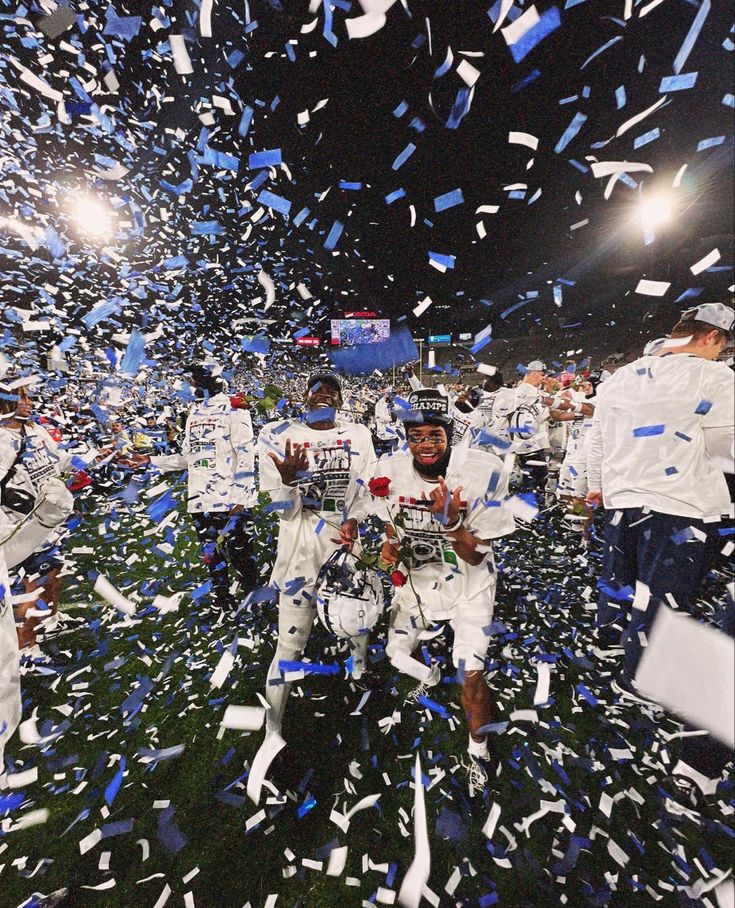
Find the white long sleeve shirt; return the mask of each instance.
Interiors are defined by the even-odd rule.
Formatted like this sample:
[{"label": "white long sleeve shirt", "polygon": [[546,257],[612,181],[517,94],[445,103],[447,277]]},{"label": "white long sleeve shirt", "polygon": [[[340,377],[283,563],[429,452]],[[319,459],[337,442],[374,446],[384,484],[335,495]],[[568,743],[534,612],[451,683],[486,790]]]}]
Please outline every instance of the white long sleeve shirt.
[{"label": "white long sleeve shirt", "polygon": [[535,429],[529,437],[515,435],[512,440],[517,454],[528,454],[548,449],[550,445],[548,430],[549,411],[542,401],[542,392],[530,384],[522,381],[515,389],[515,413],[524,408],[528,414],[528,425]]},{"label": "white long sleeve shirt", "polygon": [[620,369],[598,389],[596,410],[587,441],[588,486],[591,491],[602,490],[605,508],[646,507],[661,513],[715,521],[730,511],[730,498],[722,469],[732,469],[732,463],[723,463],[723,456],[733,446],[735,398],[732,372],[723,364],[683,353],[660,356],[645,356]]},{"label": "white long sleeve shirt", "polygon": [[181,454],[151,456],[151,464],[162,472],[180,470],[188,470],[188,487],[187,508],[190,513],[228,511],[235,506],[253,507],[258,501],[255,483],[255,445],[251,417],[247,410],[232,407],[227,394],[218,394],[193,406],[187,418]]},{"label": "white long sleeve shirt", "polygon": [[[58,476],[71,466],[72,455],[63,450],[43,427],[33,422],[29,422],[24,426],[25,434],[25,449],[22,457],[13,470],[13,465],[23,443],[23,430],[10,428],[6,425],[0,427],[0,479],[4,478],[12,468],[12,475],[7,484],[7,488],[27,492],[36,499],[45,484],[50,478]],[[4,508],[10,520],[16,520],[23,517]]]},{"label": "white long sleeve shirt", "polygon": [[[11,598],[11,582],[8,570],[20,563],[43,545],[50,531],[49,527],[42,524],[34,517],[24,519],[21,526],[11,520],[0,509],[0,776],[2,775],[4,746],[21,720],[21,703],[18,639]],[[0,790],[4,787],[0,781]]]}]

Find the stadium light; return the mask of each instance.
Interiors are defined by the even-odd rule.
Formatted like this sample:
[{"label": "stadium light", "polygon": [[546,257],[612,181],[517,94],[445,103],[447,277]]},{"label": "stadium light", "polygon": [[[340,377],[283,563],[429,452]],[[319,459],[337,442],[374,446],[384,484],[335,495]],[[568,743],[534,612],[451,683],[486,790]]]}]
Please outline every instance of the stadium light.
[{"label": "stadium light", "polygon": [[79,229],[93,238],[99,240],[105,240],[111,236],[113,228],[110,209],[94,197],[88,196],[83,196],[74,203],[72,215]]},{"label": "stadium light", "polygon": [[670,223],[673,218],[673,200],[671,196],[666,194],[658,194],[650,196],[643,196],[639,203],[639,214],[645,234],[653,233]]}]

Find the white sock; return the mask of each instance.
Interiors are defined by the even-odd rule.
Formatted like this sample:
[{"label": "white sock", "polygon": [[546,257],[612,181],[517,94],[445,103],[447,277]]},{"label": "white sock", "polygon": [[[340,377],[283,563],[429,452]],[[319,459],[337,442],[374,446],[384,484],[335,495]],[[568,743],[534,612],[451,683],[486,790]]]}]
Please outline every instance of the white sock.
[{"label": "white sock", "polygon": [[482,742],[476,742],[470,733],[469,738],[468,752],[472,756],[487,759],[489,756],[487,741],[487,737],[484,738]]}]

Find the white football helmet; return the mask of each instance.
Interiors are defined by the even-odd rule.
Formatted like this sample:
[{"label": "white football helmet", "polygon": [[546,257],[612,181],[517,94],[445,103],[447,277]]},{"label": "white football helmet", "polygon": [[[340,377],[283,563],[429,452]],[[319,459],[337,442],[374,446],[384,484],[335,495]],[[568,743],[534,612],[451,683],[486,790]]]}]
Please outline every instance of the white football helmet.
[{"label": "white football helmet", "polygon": [[344,548],[334,552],[321,568],[315,593],[319,618],[326,628],[338,638],[356,637],[368,632],[377,622],[383,609],[384,595],[380,580],[376,572],[361,564],[355,555]]}]

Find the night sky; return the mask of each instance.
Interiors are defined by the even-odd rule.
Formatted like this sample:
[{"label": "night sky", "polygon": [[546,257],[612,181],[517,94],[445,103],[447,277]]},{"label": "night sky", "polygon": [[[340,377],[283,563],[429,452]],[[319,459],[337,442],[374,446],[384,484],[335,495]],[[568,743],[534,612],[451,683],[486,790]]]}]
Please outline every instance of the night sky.
[{"label": "night sky", "polygon": [[[119,330],[161,327],[159,346],[194,343],[197,337],[257,331],[257,317],[275,318],[285,335],[304,328],[318,335],[341,309],[374,309],[387,318],[405,319],[415,334],[481,330],[490,322],[496,337],[522,336],[535,324],[554,328],[640,321],[652,302],[670,307],[673,315],[692,302],[726,298],[732,281],[733,39],[729,5],[666,0],[656,3],[517,4],[505,12],[504,28],[535,10],[551,30],[523,58],[494,28],[501,4],[401,1],[390,5],[384,26],[367,38],[349,40],[345,22],[362,13],[358,3],[332,2],[328,16],[320,2],[213,2],[212,37],[202,37],[199,3],[73,3],[63,32],[54,35],[62,13],[48,18],[38,4],[2,3],[0,217],[14,218],[35,234],[35,249],[7,222],[0,233],[7,305],[20,306],[49,321],[49,341],[60,341],[70,327],[86,324],[102,342]],[[103,242],[82,233],[70,213],[75,199],[87,192],[114,209],[112,234]],[[671,195],[674,219],[646,246],[638,213],[640,200],[662,192]],[[654,171],[625,173],[605,200],[608,177],[596,178],[590,169],[595,160],[645,163]],[[679,73],[691,87],[665,87],[697,16],[703,24]],[[194,72],[176,73],[169,36],[182,35]],[[641,278],[672,283],[661,300],[635,292]],[[262,268],[276,283],[276,302],[268,306],[256,275]],[[693,276],[689,268],[716,248],[721,256],[714,269]],[[80,321],[97,306],[112,299],[111,313],[93,323]],[[665,98],[665,103],[617,137],[620,126]],[[537,138],[537,149],[508,141],[512,131]],[[284,163],[269,167],[249,156],[266,150]],[[583,125],[562,149],[559,141],[574,119]],[[437,198],[457,190],[459,203],[442,210]],[[327,241],[335,223],[345,225],[332,251]],[[418,319],[412,311],[427,295],[433,302]],[[430,252],[452,266],[441,272],[430,263]],[[127,172],[110,180],[98,175],[121,165]],[[59,101],[27,79],[38,76]],[[683,164],[687,166],[678,188],[671,185]]]}]

